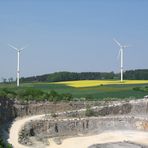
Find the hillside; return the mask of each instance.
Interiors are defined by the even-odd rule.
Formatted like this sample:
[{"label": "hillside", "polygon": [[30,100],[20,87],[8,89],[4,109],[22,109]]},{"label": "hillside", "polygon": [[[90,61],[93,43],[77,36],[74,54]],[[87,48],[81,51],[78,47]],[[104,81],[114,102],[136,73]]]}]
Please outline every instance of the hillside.
[{"label": "hillside", "polygon": [[[120,73],[108,72],[83,72],[79,73],[75,72],[54,72],[56,73],[46,74],[37,76],[25,77],[27,78],[23,77],[19,80],[22,82],[56,82],[63,81],[80,80],[106,80],[113,79],[115,80],[120,79]],[[124,79],[129,80],[148,80],[148,69],[138,69],[136,70],[129,70],[124,72]]]}]

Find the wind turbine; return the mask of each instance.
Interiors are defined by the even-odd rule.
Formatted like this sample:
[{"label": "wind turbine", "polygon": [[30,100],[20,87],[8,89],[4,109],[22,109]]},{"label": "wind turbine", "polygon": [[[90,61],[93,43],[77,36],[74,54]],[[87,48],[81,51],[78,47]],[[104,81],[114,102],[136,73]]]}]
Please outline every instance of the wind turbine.
[{"label": "wind turbine", "polygon": [[124,52],[123,54],[124,49],[128,47],[129,46],[123,45],[122,45],[115,39],[114,38],[114,42],[120,47],[118,56],[122,57],[121,58],[121,64],[120,62],[121,66],[120,65],[121,73],[121,82],[123,82],[123,62]]},{"label": "wind turbine", "polygon": [[20,73],[20,52],[26,47],[21,48],[17,48],[12,45],[8,44],[8,46],[16,50],[17,52],[17,87],[19,87],[19,83]]}]

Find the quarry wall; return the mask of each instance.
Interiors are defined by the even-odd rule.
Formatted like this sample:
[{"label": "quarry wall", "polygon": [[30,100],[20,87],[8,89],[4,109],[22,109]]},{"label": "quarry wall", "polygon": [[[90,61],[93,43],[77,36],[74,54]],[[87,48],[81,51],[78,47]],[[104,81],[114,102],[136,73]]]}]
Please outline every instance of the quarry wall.
[{"label": "quarry wall", "polygon": [[[84,102],[86,101],[56,102],[49,102],[45,101],[39,102],[31,101],[33,102],[21,102],[16,100],[6,99],[0,99],[0,126],[6,123],[11,122],[17,117],[21,117],[31,115],[46,114],[60,112],[64,112],[63,114],[59,114],[57,118],[49,118],[47,117],[41,120],[32,121],[26,124],[22,129],[19,136],[19,142],[23,144],[31,144],[30,137],[34,137],[42,141],[51,137],[63,137],[61,138],[72,136],[77,136],[81,134],[92,134],[99,133],[105,130],[115,129],[119,128],[120,129],[125,129],[148,130],[148,99],[143,99],[127,101],[90,101]],[[85,116],[86,108],[89,106],[95,113],[95,117],[91,117],[89,118]]]},{"label": "quarry wall", "polygon": [[86,135],[90,134],[91,135],[100,133],[106,130],[118,130],[116,129],[125,130],[147,130],[148,132],[148,120],[144,119],[145,118],[140,118],[128,116],[120,116],[114,117],[109,116],[107,117],[95,117],[79,119],[78,118],[65,120],[40,120],[32,121],[26,124],[23,129],[23,134],[27,136],[36,136],[37,139],[42,139],[56,137],[69,137],[77,136],[81,134]]},{"label": "quarry wall", "polygon": [[11,121],[17,116],[16,111],[16,109],[14,105],[14,101],[10,99],[5,99],[7,98],[3,99],[1,97],[0,102],[0,124],[10,121]]},{"label": "quarry wall", "polygon": [[[30,137],[34,137],[39,140],[41,141],[45,141],[45,139],[56,137],[72,137],[82,135],[92,135],[100,133],[106,130],[139,130],[148,131],[148,101],[145,99],[141,100],[138,100],[122,102],[113,102],[108,104],[104,106],[96,106],[92,108],[94,110],[95,114],[96,117],[86,117],[85,114],[85,110],[66,112],[63,114],[57,115],[59,116],[55,118],[48,117],[48,116],[40,120],[31,121],[24,126],[21,133],[20,134],[19,142],[23,144],[31,143],[30,138]],[[75,115],[75,118],[73,118],[73,114]]]},{"label": "quarry wall", "polygon": [[[12,121],[14,118],[19,117],[34,115],[42,114],[46,114],[60,112],[73,110],[77,110],[89,107],[95,106],[94,110],[96,111],[98,116],[115,115],[129,114],[134,116],[135,115],[144,116],[142,115],[147,115],[148,111],[148,101],[147,99],[143,99],[127,101],[81,101],[61,102],[50,102],[46,101],[38,102],[34,101],[26,102],[20,102],[20,101],[3,98],[0,98],[0,124],[4,122]],[[67,116],[69,115],[67,111]]]}]

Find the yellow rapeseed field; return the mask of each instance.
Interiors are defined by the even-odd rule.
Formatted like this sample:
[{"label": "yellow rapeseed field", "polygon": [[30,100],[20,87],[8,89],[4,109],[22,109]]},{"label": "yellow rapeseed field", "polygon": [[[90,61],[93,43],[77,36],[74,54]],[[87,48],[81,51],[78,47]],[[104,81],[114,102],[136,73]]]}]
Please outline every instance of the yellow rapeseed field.
[{"label": "yellow rapeseed field", "polygon": [[79,88],[86,87],[90,87],[104,85],[119,84],[148,84],[148,80],[124,80],[122,83],[118,80],[82,80],[78,81],[72,81],[56,82],[52,84],[62,84],[73,87]]}]

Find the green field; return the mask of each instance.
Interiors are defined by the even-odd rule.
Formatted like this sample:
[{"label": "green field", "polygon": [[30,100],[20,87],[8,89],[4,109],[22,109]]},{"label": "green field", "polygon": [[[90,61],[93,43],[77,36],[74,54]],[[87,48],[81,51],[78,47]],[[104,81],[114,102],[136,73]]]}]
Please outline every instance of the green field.
[{"label": "green field", "polygon": [[132,89],[136,87],[145,88],[147,85],[148,87],[148,84],[135,84],[117,85],[110,85],[98,86],[92,87],[76,88],[68,86],[61,84],[33,84],[34,87],[37,88],[43,89],[45,91],[49,91],[53,89],[59,93],[70,93],[75,97],[90,97],[98,99],[109,98],[131,98],[129,97],[136,98],[144,98],[142,97],[148,94],[148,91],[136,91]]},{"label": "green field", "polygon": [[[96,86],[92,86],[74,87],[67,85],[67,83],[71,83],[72,81],[71,82],[49,83],[25,83],[21,84],[20,88],[16,88],[15,85],[16,84],[1,84],[0,87],[1,89],[7,87],[11,88],[13,90],[20,90],[26,88],[36,88],[41,90],[45,92],[51,92],[49,91],[54,90],[59,94],[68,94],[68,93],[72,94],[74,98],[83,98],[85,97],[89,99],[94,99],[101,100],[107,98],[117,98],[115,99],[124,98],[142,98],[146,95],[148,95],[148,81],[141,81],[141,84],[140,81],[134,81],[136,82],[134,85],[133,80],[130,84],[128,80],[128,84],[126,83],[114,83],[116,82],[112,80],[113,84],[111,83],[108,84],[106,83],[103,84],[104,81],[103,81]],[[80,83],[84,83],[84,81],[74,81],[72,82]],[[90,80],[90,83],[94,82]],[[88,85],[88,80],[87,83]]]}]

